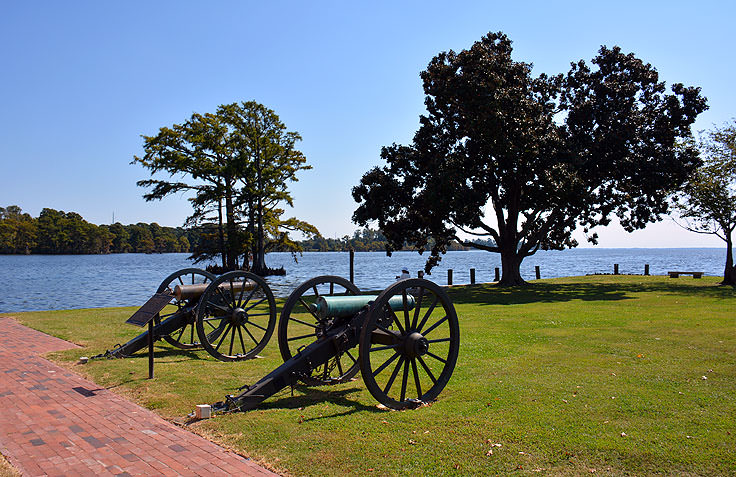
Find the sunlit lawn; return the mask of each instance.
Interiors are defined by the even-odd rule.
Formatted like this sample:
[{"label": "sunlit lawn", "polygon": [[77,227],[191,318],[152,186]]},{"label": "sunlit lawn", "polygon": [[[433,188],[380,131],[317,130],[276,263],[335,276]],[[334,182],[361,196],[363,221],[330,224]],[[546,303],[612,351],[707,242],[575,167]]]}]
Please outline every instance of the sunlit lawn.
[{"label": "sunlit lawn", "polygon": [[[332,387],[288,389],[267,401],[256,411],[225,415],[188,425],[191,429],[227,445],[277,471],[298,475],[396,474],[449,475],[520,473],[580,474],[595,471],[604,474],[669,474],[726,475],[736,473],[736,291],[716,286],[717,279],[601,276],[537,281],[530,287],[502,291],[489,285],[453,288],[450,293],[460,317],[461,349],[455,373],[435,404],[415,410],[401,412],[381,410],[360,380]],[[217,362],[203,351],[180,351],[160,341],[156,349],[156,379],[147,381],[147,354],[121,360],[94,360],[86,365],[73,365],[79,356],[96,354],[134,336],[139,330],[123,323],[135,308],[15,313],[20,322],[85,346],[81,348],[54,354],[52,358],[173,420],[184,422],[196,404],[215,402],[260,378],[281,363],[275,334],[260,359],[234,363]]]}]

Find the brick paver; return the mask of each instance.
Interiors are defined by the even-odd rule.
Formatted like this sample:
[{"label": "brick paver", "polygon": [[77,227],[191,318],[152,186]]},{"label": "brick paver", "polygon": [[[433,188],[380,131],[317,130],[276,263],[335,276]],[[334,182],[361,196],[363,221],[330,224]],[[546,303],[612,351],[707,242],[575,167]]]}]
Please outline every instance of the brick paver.
[{"label": "brick paver", "polygon": [[198,476],[221,475],[276,476],[247,459],[229,451],[162,419],[155,414],[40,357],[47,352],[71,348],[75,345],[20,325],[12,319],[0,317],[0,437],[0,452],[26,476],[108,475],[173,475]]}]

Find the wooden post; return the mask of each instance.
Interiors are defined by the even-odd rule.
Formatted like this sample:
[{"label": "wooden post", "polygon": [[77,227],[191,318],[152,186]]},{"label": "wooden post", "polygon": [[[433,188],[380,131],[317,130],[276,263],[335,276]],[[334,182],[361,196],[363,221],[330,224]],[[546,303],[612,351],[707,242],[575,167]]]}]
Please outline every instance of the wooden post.
[{"label": "wooden post", "polygon": [[619,275],[619,264],[614,264],[614,275]]},{"label": "wooden post", "polygon": [[495,269],[494,281],[496,282],[500,281],[500,270],[497,266]]},{"label": "wooden post", "polygon": [[355,251],[352,249],[350,249],[349,254],[349,259],[350,263],[349,268],[349,279],[351,283],[354,283],[354,259]]},{"label": "wooden post", "polygon": [[540,267],[539,266],[535,266],[535,270],[536,278],[538,281],[541,277],[540,271]]},{"label": "wooden post", "polygon": [[475,284],[475,270],[476,269],[472,268],[470,270],[470,284]]},{"label": "wooden post", "polygon": [[452,286],[453,282],[453,271],[452,269],[448,269],[447,274],[447,282],[448,286]]},{"label": "wooden post", "polygon": [[645,264],[644,273],[646,276],[650,275],[650,266],[649,264]]}]

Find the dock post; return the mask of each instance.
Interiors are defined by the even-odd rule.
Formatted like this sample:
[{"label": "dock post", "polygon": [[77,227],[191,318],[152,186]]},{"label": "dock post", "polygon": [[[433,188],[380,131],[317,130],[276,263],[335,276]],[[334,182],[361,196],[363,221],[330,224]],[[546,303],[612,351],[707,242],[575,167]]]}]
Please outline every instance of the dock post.
[{"label": "dock post", "polygon": [[619,275],[619,264],[614,264],[614,275]]},{"label": "dock post", "polygon": [[646,276],[650,275],[650,266],[649,264],[645,264],[644,271],[644,275]]},{"label": "dock post", "polygon": [[539,266],[535,266],[535,270],[536,278],[538,281],[541,277],[540,271],[540,267]]},{"label": "dock post", "polygon": [[448,269],[447,274],[447,282],[448,286],[452,286],[453,282],[453,271],[452,269]]},{"label": "dock post", "polygon": [[349,251],[349,259],[350,263],[349,270],[349,279],[351,283],[354,283],[354,258],[355,252],[352,248]]},{"label": "dock post", "polygon": [[497,282],[501,281],[500,280],[500,270],[497,266],[495,269],[494,281]]},{"label": "dock post", "polygon": [[471,268],[470,271],[470,284],[475,284],[475,268]]}]

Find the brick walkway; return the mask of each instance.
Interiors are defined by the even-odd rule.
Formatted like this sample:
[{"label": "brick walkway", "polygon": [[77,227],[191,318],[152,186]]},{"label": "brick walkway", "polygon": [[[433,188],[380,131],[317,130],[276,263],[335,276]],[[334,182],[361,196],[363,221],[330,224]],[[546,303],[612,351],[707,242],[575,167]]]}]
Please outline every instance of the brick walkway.
[{"label": "brick walkway", "polygon": [[234,475],[260,476],[275,475],[246,459],[166,421],[156,415],[93,383],[40,357],[43,353],[72,348],[73,344],[25,327],[8,318],[0,317],[0,441],[0,450],[23,475],[33,476],[42,475],[58,476],[67,475],[184,475],[189,476]]}]

